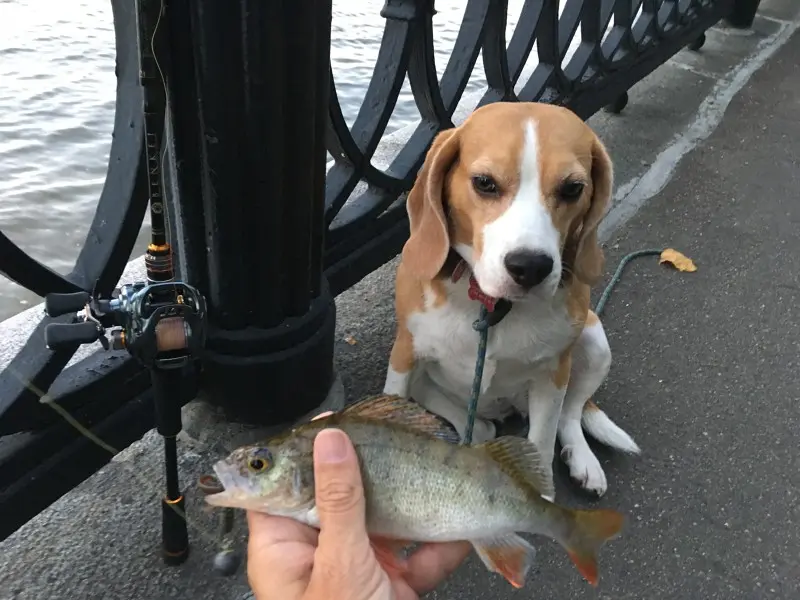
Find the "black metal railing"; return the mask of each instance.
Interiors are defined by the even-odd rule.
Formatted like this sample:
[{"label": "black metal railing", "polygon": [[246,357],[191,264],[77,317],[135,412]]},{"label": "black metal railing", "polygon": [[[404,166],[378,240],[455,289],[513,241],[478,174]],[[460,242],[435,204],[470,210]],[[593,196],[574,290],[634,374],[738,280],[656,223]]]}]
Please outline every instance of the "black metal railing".
[{"label": "black metal railing", "polygon": [[[696,43],[706,29],[725,17],[735,27],[751,26],[759,0],[565,0],[562,13],[556,0],[526,0],[511,39],[506,39],[507,0],[468,0],[456,44],[440,79],[434,62],[433,0],[386,0],[381,13],[386,23],[375,70],[353,126],[346,126],[330,65],[331,0],[281,0],[274,2],[218,0],[112,0],[116,33],[118,83],[114,135],[106,181],[91,228],[72,272],[64,277],[36,262],[0,232],[0,273],[39,295],[82,290],[110,294],[121,275],[145,215],[148,195],[140,55],[142,44],[153,42],[166,73],[171,169],[170,226],[178,274],[206,295],[210,322],[200,386],[233,417],[257,421],[288,421],[320,403],[331,383],[335,296],[396,255],[409,233],[403,200],[437,131],[450,126],[481,50],[488,89],[478,104],[500,101],[539,101],[566,105],[585,119],[606,105],[622,110],[628,89],[684,47]],[[74,430],[39,397],[43,392],[110,444],[124,448],[154,425],[148,375],[124,352],[99,352],[64,370],[79,346],[51,351],[43,343],[46,324],[73,320],[72,316],[43,319],[0,378],[0,539],[105,464],[110,456]],[[374,157],[407,76],[421,119],[387,169],[376,168]],[[142,40],[135,11],[157,11],[164,24],[155,40]],[[534,46],[539,63],[523,83],[520,79]],[[566,61],[567,50],[578,31],[581,43]],[[326,149],[335,162],[326,176]]]}]

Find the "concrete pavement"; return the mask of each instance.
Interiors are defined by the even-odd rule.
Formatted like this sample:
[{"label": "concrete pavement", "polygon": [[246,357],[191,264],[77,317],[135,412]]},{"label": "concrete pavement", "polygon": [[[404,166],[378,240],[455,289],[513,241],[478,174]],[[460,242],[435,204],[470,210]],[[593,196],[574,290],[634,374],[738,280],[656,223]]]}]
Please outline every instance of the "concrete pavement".
[{"label": "concrete pavement", "polygon": [[[431,597],[444,600],[601,598],[619,600],[800,598],[800,451],[797,441],[800,390],[800,321],[796,316],[800,276],[795,257],[800,256],[800,142],[800,35],[794,35],[770,57],[794,26],[799,9],[789,0],[767,0],[753,32],[745,34],[719,28],[709,32],[707,46],[698,56],[685,52],[632,90],[629,106],[621,116],[598,115],[590,121],[608,144],[617,165],[619,190],[606,232],[609,271],[626,252],[653,246],[673,246],[697,261],[697,273],[677,273],[646,257],[631,264],[607,307],[604,320],[615,355],[611,375],[596,400],[635,437],[645,453],[640,457],[623,457],[598,449],[611,486],[605,498],[594,503],[574,493],[563,468],[558,469],[560,503],[616,507],[630,516],[624,535],[605,547],[600,557],[601,581],[597,591],[581,580],[561,549],[545,540],[535,542],[540,552],[526,588],[517,592],[472,558]],[[242,599],[248,593],[242,572],[227,580],[208,572],[215,547],[211,521],[196,494],[190,496],[194,547],[188,563],[178,570],[163,567],[157,557],[160,442],[153,432],[0,545],[0,598],[59,600],[81,598],[156,600],[164,598]],[[350,399],[380,390],[392,332],[391,265],[371,275],[339,298],[337,365]],[[186,480],[207,471],[211,460],[233,443],[231,429],[214,422],[214,415],[195,410],[188,437],[183,440],[182,468]],[[235,533],[241,544],[244,533],[241,520]],[[343,340],[350,334],[358,342],[352,346]]]}]

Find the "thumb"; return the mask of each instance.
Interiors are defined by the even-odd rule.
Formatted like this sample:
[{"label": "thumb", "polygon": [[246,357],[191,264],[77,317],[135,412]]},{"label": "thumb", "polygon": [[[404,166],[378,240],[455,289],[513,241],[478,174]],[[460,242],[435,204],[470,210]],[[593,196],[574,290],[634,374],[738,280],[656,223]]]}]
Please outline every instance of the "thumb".
[{"label": "thumb", "polygon": [[313,588],[320,594],[309,593],[309,597],[320,598],[348,598],[357,600],[374,597],[378,586],[385,582],[385,577],[376,559],[366,530],[364,493],[358,458],[349,437],[342,430],[330,428],[317,433],[314,444],[315,499],[320,525],[320,531],[309,590]]},{"label": "thumb", "polygon": [[320,547],[324,546],[325,538],[334,541],[339,548],[356,545],[360,542],[368,542],[365,520],[365,505],[363,485],[357,456],[349,438],[342,430],[330,428],[317,433],[314,444],[314,466],[316,505],[320,523]]}]

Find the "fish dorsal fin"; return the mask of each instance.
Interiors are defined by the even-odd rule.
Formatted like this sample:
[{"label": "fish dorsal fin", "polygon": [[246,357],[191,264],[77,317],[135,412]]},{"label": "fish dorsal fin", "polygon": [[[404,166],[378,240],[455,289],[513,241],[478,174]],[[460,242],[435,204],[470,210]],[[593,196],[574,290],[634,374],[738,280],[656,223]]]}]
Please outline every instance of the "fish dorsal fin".
[{"label": "fish dorsal fin", "polygon": [[415,402],[396,395],[380,395],[365,398],[350,405],[343,409],[340,414],[370,420],[381,420],[404,426],[415,431],[455,444],[459,443],[460,439],[456,431],[448,424]]},{"label": "fish dorsal fin", "polygon": [[518,483],[528,488],[534,493],[552,501],[555,496],[552,465],[545,462],[535,445],[526,438],[511,436],[504,436],[474,447],[484,450],[499,466],[504,472]]}]

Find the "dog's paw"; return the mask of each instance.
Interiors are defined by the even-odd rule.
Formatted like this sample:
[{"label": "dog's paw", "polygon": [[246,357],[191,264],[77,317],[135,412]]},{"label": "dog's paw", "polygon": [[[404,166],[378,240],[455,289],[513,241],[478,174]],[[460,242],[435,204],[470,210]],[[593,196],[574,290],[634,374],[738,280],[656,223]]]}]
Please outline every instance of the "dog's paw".
[{"label": "dog's paw", "polygon": [[607,490],[607,480],[604,471],[595,455],[588,446],[583,447],[579,446],[565,446],[561,452],[561,458],[567,465],[570,471],[570,475],[583,489],[600,497],[604,495]]},{"label": "dog's paw", "polygon": [[495,439],[496,435],[496,427],[493,421],[476,418],[473,429],[472,440],[472,445],[481,444]]}]

